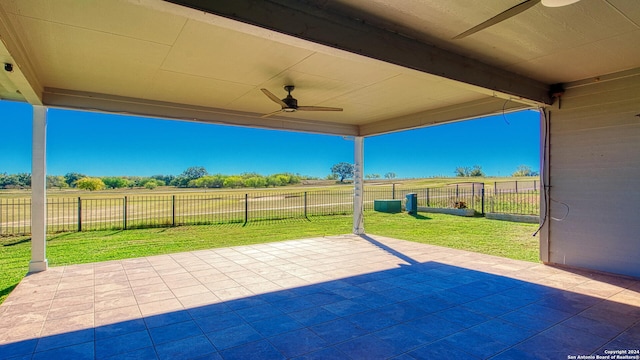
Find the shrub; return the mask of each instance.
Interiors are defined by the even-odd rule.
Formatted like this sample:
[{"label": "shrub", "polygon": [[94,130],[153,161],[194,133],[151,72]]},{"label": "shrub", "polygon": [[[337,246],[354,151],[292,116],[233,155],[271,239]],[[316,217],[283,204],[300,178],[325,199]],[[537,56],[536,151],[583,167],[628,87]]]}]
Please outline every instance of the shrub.
[{"label": "shrub", "polygon": [[147,181],[144,185],[145,188],[151,190],[155,189],[158,185],[157,181],[154,178],[153,180]]}]

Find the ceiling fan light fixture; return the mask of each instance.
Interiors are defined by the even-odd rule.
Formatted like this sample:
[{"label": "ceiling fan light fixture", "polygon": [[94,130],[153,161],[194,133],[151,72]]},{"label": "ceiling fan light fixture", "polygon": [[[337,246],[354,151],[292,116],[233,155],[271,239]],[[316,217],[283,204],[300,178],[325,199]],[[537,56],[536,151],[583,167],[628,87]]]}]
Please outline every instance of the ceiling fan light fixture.
[{"label": "ceiling fan light fixture", "polygon": [[542,5],[546,6],[547,7],[560,7],[570,5],[579,1],[581,0],[542,0]]}]

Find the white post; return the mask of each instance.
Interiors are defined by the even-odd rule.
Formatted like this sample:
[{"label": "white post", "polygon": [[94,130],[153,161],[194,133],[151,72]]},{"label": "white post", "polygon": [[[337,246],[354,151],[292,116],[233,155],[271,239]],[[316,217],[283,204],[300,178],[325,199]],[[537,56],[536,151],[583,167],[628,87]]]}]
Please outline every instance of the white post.
[{"label": "white post", "polygon": [[363,176],[364,146],[364,138],[360,136],[356,136],[354,139],[354,201],[353,208],[354,212],[353,216],[353,234],[360,235],[365,233],[364,226],[363,212],[364,190]]},{"label": "white post", "polygon": [[47,270],[48,264],[46,257],[46,238],[47,216],[46,185],[46,140],[47,108],[43,106],[33,105],[33,112],[32,153],[32,163],[31,186],[32,195],[31,216],[31,253],[32,257],[29,266],[29,272],[38,272]]}]

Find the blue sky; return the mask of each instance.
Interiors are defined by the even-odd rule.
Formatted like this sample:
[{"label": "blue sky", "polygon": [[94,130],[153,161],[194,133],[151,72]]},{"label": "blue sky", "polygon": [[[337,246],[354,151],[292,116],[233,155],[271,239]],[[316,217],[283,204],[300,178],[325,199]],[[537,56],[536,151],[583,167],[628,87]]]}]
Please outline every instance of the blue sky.
[{"label": "blue sky", "polygon": [[[179,174],[191,166],[204,166],[209,173],[236,174],[247,172],[255,172],[265,175],[281,172],[289,172],[325,178],[333,164],[341,162],[353,162],[353,141],[337,136],[322,135],[153,119],[128,116],[54,109],[49,109],[47,137],[47,174],[63,175],[69,172],[78,172],[91,176],[148,176],[158,174]],[[365,174],[394,172],[400,178],[413,178],[437,176],[453,176],[455,167],[480,165],[488,176],[508,176],[520,165],[529,165],[534,171],[539,171],[539,114],[533,110],[365,138]],[[32,109],[28,104],[0,101],[0,122],[3,134],[0,144],[0,173],[31,172],[31,133]]]}]

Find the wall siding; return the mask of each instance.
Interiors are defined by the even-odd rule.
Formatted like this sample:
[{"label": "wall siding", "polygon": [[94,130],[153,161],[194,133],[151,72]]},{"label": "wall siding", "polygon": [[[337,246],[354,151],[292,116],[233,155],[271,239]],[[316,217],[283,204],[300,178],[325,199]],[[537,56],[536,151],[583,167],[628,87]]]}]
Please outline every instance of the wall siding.
[{"label": "wall siding", "polygon": [[640,75],[599,83],[569,88],[563,97],[560,108],[550,108],[550,159],[549,168],[551,203],[549,204],[551,216],[560,220],[549,220],[548,227],[548,262],[571,266],[640,277],[640,116]]}]

